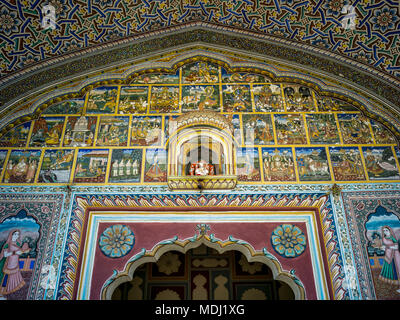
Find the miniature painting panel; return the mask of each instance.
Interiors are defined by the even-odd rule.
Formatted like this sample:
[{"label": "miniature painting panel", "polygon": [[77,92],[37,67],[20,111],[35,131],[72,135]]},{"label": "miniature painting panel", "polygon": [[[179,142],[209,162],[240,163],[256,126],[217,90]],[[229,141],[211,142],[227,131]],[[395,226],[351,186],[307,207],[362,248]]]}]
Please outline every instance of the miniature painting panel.
[{"label": "miniature painting panel", "polygon": [[261,179],[259,160],[259,155],[258,148],[237,148],[237,173],[239,181],[260,181]]},{"label": "miniature painting panel", "polygon": [[78,117],[68,117],[64,136],[64,140],[63,145],[66,146],[71,146],[75,147],[80,146],[93,146],[94,139],[96,127],[97,117],[91,117],[82,116]]},{"label": "miniature painting panel", "polygon": [[129,121],[129,117],[117,117],[110,116],[108,117],[101,117],[99,125],[97,138],[96,145],[99,146],[127,146],[128,135]]},{"label": "miniature painting panel", "polygon": [[371,125],[375,139],[376,143],[379,144],[395,144],[397,143],[392,133],[381,124],[372,120],[370,120]]},{"label": "miniature painting panel", "polygon": [[223,85],[223,112],[252,112],[252,107],[250,91],[250,86],[246,85]]},{"label": "miniature painting panel", "polygon": [[289,112],[308,112],[316,110],[311,89],[307,87],[298,85],[284,85],[284,94],[286,102],[287,110]]},{"label": "miniature painting panel", "polygon": [[186,65],[182,68],[182,83],[191,83],[195,84],[200,83],[214,83],[219,81],[219,70],[218,66],[211,65],[205,62],[197,62],[197,63]]},{"label": "miniature painting panel", "polygon": [[300,181],[327,181],[331,180],[328,161],[327,159],[326,148],[295,148],[298,171]]},{"label": "miniature painting panel", "polygon": [[358,147],[330,147],[329,150],[332,166],[334,177],[336,181],[348,181],[365,180],[365,176],[362,162],[360,153]]},{"label": "miniature painting panel", "polygon": [[58,150],[46,150],[42,161],[41,168],[39,175],[38,182],[41,183],[69,183],[70,177],[74,156],[74,150],[68,150],[60,149]]},{"label": "miniature painting panel", "polygon": [[220,111],[219,90],[219,86],[182,86],[182,93],[181,108],[182,112],[185,112],[197,110],[204,111],[202,110]]},{"label": "miniature painting panel", "polygon": [[242,116],[245,145],[263,145],[274,144],[274,140],[273,127],[271,117],[271,115],[259,114],[243,114]]},{"label": "miniature painting panel", "polygon": [[344,144],[364,144],[373,143],[371,133],[369,126],[369,120],[360,114],[337,114],[341,131],[342,135]]},{"label": "miniature painting panel", "polygon": [[3,182],[8,183],[33,183],[35,178],[36,173],[40,159],[41,151],[39,150],[12,150],[8,161],[3,180]]},{"label": "miniature painting panel", "polygon": [[296,176],[293,158],[292,149],[290,148],[261,148],[262,155],[264,178],[265,181],[296,181]]},{"label": "miniature painting panel", "polygon": [[142,155],[142,149],[114,149],[112,152],[112,158],[110,168],[109,181],[115,183],[133,183],[140,182],[141,173]]},{"label": "miniature painting panel", "polygon": [[127,86],[125,87],[121,87],[119,102],[119,113],[124,114],[140,114],[147,113],[148,105],[148,86]]},{"label": "miniature painting panel", "polygon": [[134,78],[131,82],[131,83],[136,84],[178,84],[179,82],[179,71],[175,73],[177,74],[145,74]]},{"label": "miniature painting panel", "polygon": [[150,113],[175,113],[179,112],[179,87],[173,86],[153,86],[151,92]]},{"label": "miniature painting panel", "polygon": [[2,300],[25,300],[27,297],[36,262],[38,242],[40,237],[40,226],[34,218],[27,215],[27,211],[22,208],[16,215],[7,217],[0,225],[0,239],[1,253],[0,286],[0,296]]},{"label": "miniature painting panel", "polygon": [[365,161],[366,170],[370,180],[397,180],[400,178],[398,169],[394,154],[391,147],[364,147],[362,148]]},{"label": "miniature painting panel", "polygon": [[88,149],[86,150],[79,150],[77,158],[75,173],[74,182],[77,183],[100,183],[105,182],[105,176],[107,167],[108,157],[109,150],[93,149]]},{"label": "miniature painting panel", "polygon": [[354,106],[348,103],[334,98],[326,97],[322,97],[316,96],[318,109],[320,111],[358,111],[358,109]]},{"label": "miniature painting panel", "polygon": [[253,88],[254,103],[256,112],[285,112],[284,104],[284,100],[283,99],[280,85],[270,84],[268,85],[254,85]]},{"label": "miniature painting panel", "polygon": [[223,68],[221,68],[221,72],[222,82],[227,83],[254,83],[258,82],[259,83],[263,83],[267,82],[267,81],[266,77],[262,75],[244,72],[241,72],[229,73]]},{"label": "miniature painting panel", "polygon": [[158,117],[154,116],[147,117],[143,116],[144,117],[132,117],[131,134],[131,146],[160,146],[162,137],[161,138],[162,132],[162,117]]},{"label": "miniature painting panel", "polygon": [[275,124],[277,139],[277,144],[307,144],[306,134],[305,134],[303,118],[301,115],[293,114],[283,115],[279,114],[274,115],[275,120]]},{"label": "miniature painting panel", "polygon": [[400,253],[399,249],[400,235],[400,221],[398,216],[380,204],[374,211],[368,215],[365,224],[365,234],[367,241],[367,249],[369,264],[375,287],[375,292],[378,300],[393,300],[393,296],[399,298],[400,291],[399,287],[400,283]]},{"label": "miniature painting panel", "polygon": [[35,147],[49,146],[50,147],[55,146],[59,146],[62,133],[64,125],[65,117],[47,117],[45,118],[40,118],[37,120],[35,122],[30,141],[30,146]]},{"label": "miniature painting panel", "polygon": [[0,142],[0,146],[5,147],[25,147],[28,139],[29,133],[31,126],[31,122],[27,122],[16,127],[7,132],[1,139]]},{"label": "miniature painting panel", "polygon": [[105,113],[114,113],[116,109],[118,93],[118,87],[111,87],[105,86],[103,87],[99,87],[90,91],[87,104],[87,110],[86,108],[87,113],[96,113],[100,114]]},{"label": "miniature painting panel", "polygon": [[145,169],[144,182],[166,182],[167,172],[167,153],[165,149],[147,149],[145,157]]},{"label": "miniature painting panel", "polygon": [[306,117],[307,124],[310,141],[311,144],[339,144],[340,140],[335,118],[333,114],[307,114]]},{"label": "miniature painting panel", "polygon": [[64,101],[61,102],[53,105],[47,108],[43,111],[43,114],[81,114],[84,106],[84,99],[73,99]]}]

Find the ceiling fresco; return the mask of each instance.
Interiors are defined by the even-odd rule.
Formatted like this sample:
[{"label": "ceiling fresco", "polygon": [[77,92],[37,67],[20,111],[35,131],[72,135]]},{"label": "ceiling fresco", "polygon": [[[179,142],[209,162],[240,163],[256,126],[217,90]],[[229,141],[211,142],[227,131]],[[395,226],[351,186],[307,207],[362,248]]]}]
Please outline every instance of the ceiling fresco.
[{"label": "ceiling fresco", "polygon": [[[86,1],[56,0],[45,1],[33,0],[0,0],[0,78],[7,79],[10,75],[43,61],[121,39],[198,21],[250,31],[315,47],[324,52],[339,54],[374,68],[395,78],[400,77],[400,51],[399,40],[400,28],[399,5],[398,1],[382,0],[357,0],[353,1],[341,0],[307,0],[303,1],[283,0],[235,0],[231,1],[185,0],[132,1],[90,0]],[[41,10],[47,3],[55,8],[55,28],[45,26],[41,23],[49,15]]]}]

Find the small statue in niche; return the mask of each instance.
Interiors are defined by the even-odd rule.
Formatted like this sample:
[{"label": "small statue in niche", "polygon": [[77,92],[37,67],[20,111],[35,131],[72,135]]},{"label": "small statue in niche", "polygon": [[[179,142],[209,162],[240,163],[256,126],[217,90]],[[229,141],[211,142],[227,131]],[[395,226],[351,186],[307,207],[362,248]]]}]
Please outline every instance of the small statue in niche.
[{"label": "small statue in niche", "polygon": [[206,162],[207,161],[201,160],[197,162],[190,165],[189,175],[195,176],[199,176],[214,175],[215,173],[214,169],[214,165]]}]

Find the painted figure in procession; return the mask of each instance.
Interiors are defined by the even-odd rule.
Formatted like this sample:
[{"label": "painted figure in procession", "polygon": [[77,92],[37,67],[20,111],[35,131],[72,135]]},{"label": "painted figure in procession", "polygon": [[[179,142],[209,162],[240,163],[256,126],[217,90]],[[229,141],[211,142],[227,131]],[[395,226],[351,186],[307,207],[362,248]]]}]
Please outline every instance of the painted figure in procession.
[{"label": "painted figure in procession", "polygon": [[366,167],[369,179],[374,180],[378,180],[380,179],[384,180],[391,179],[396,180],[400,179],[399,172],[396,161],[395,156],[392,151],[391,147],[362,147]]},{"label": "painted figure in procession", "polygon": [[35,263],[37,252],[37,243],[39,239],[39,234],[40,226],[33,217],[28,216],[26,210],[22,209],[15,215],[10,216],[4,219],[0,225],[0,300],[25,300],[27,294]]},{"label": "painted figure in procession", "polygon": [[209,64],[205,62],[198,62],[196,63],[187,65],[182,68],[182,77],[183,83],[195,83],[193,84],[202,83],[209,83],[218,82],[219,78],[219,67]]},{"label": "painted figure in procession", "polygon": [[229,73],[223,68],[221,68],[221,74],[222,82],[227,83],[254,83],[258,82],[259,83],[263,83],[267,82],[267,80],[265,76],[257,74],[243,72]]},{"label": "painted figure in procession", "polygon": [[151,90],[150,113],[174,113],[179,112],[179,87],[175,86],[152,86]]},{"label": "painted figure in procession", "polygon": [[77,146],[88,147],[93,146],[94,141],[97,117],[77,116],[70,116],[67,121],[64,137],[63,146]]},{"label": "painted figure in procession", "polygon": [[274,114],[275,121],[275,125],[277,138],[277,144],[307,144],[307,141],[305,132],[303,119],[301,115],[293,114]]},{"label": "painted figure in procession", "polygon": [[147,113],[148,103],[148,86],[128,86],[126,87],[121,87],[120,97],[119,102],[119,113],[126,114],[138,114]]},{"label": "painted figure in procession", "polygon": [[340,140],[335,118],[333,114],[307,114],[306,118],[310,141],[310,143],[315,144],[339,144]]},{"label": "painted figure in procession", "polygon": [[340,181],[365,180],[365,176],[361,158],[359,150],[357,147],[330,147],[329,149],[331,161],[333,169],[335,180]]},{"label": "painted figure in procession", "polygon": [[85,182],[86,183],[100,183],[105,182],[105,178],[108,159],[109,150],[93,149],[81,149],[78,153],[75,172],[74,182],[79,183]]},{"label": "painted figure in procession", "polygon": [[370,120],[371,125],[375,139],[376,143],[379,144],[397,144],[396,140],[389,130],[379,123],[372,120]]},{"label": "painted figure in procession", "polygon": [[103,87],[99,87],[94,89],[90,91],[87,104],[87,110],[86,108],[87,113],[114,113],[117,103],[118,91],[118,87],[111,87],[105,86]]},{"label": "painted figure in procession", "polygon": [[369,126],[369,120],[360,114],[337,114],[344,144],[364,144],[373,143],[371,133]]},{"label": "painted figure in procession", "polygon": [[136,145],[141,146],[158,146],[161,144],[162,122],[162,117],[151,116],[147,117],[143,116],[144,117],[132,117],[131,134],[131,145],[136,146]]},{"label": "painted figure in procession", "polygon": [[262,148],[262,153],[264,176],[264,181],[296,181],[296,176],[293,158],[292,149],[290,148]]},{"label": "painted figure in procession", "polygon": [[97,138],[96,145],[99,146],[127,146],[128,135],[129,121],[129,117],[119,117],[107,116],[105,117],[101,117],[99,125]]},{"label": "painted figure in procession", "polygon": [[260,181],[261,179],[258,148],[237,148],[237,173],[239,181]]},{"label": "painted figure in procession", "polygon": [[375,292],[378,299],[400,299],[400,252],[399,248],[400,242],[400,220],[396,213],[390,211],[383,205],[379,204],[374,211],[368,215],[365,225],[365,235],[367,239],[367,251],[370,262],[370,266],[375,285]]},{"label": "painted figure in procession", "polygon": [[295,148],[298,171],[300,181],[326,181],[331,180],[328,161],[326,152],[325,148]]},{"label": "painted figure in procession", "polygon": [[271,115],[255,114],[243,114],[242,117],[244,136],[244,140],[246,145],[259,145],[274,144],[273,126],[272,124]]},{"label": "painted figure in procession", "polygon": [[144,182],[166,182],[167,172],[167,154],[166,150],[162,149],[146,149],[145,167],[145,171]]},{"label": "painted figure in procession", "polygon": [[284,101],[282,97],[281,85],[270,84],[268,85],[254,85],[253,90],[255,110],[257,112],[285,112],[284,105]]},{"label": "painted figure in procession", "polygon": [[141,75],[132,79],[131,83],[134,84],[178,84],[179,82],[179,71],[177,71],[176,74],[147,74]]},{"label": "painted figure in procession", "polygon": [[62,102],[54,104],[44,110],[42,114],[81,114],[83,109],[85,100],[83,99],[73,99],[69,100],[63,101]]},{"label": "painted figure in procession", "polygon": [[1,137],[0,144],[1,147],[25,147],[28,139],[29,133],[31,126],[31,122],[27,122],[25,123],[20,125],[14,128],[9,131],[3,136]]},{"label": "painted figure in procession", "polygon": [[219,94],[219,90],[218,86],[183,86],[182,91],[182,97],[181,104],[182,112],[197,110],[201,111],[205,110],[220,111]]},{"label": "painted figure in procession", "polygon": [[74,150],[68,150],[61,149],[57,150],[46,150],[43,158],[38,180],[39,183],[68,183],[70,179],[70,175],[73,162],[74,154]]},{"label": "painted figure in procession", "polygon": [[338,99],[327,97],[322,97],[316,96],[318,109],[320,111],[358,111],[358,109],[354,106],[346,102],[342,101]]},{"label": "painted figure in procession", "polygon": [[3,182],[8,183],[33,183],[35,178],[36,173],[40,158],[41,150],[12,150],[8,161],[3,180]]},{"label": "painted figure in procession", "polygon": [[142,161],[142,149],[114,149],[112,152],[112,157],[110,169],[109,180],[110,182],[119,183],[119,182],[130,183],[140,182]]},{"label": "painted figure in procession", "polygon": [[42,117],[35,121],[35,122],[30,141],[30,146],[36,147],[43,146],[59,146],[65,120],[64,117]]},{"label": "painted figure in procession", "polygon": [[286,102],[287,112],[305,112],[316,111],[315,107],[312,92],[310,88],[304,86],[296,85],[284,85],[284,94]]},{"label": "painted figure in procession", "polygon": [[252,107],[250,91],[250,85],[223,85],[223,112],[252,112]]}]

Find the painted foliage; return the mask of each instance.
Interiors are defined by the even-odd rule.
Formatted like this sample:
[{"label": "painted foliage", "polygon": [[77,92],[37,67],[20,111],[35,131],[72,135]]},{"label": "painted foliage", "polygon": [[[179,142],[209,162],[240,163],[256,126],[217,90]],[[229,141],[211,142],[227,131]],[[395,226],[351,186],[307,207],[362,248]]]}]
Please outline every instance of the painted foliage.
[{"label": "painted foliage", "polygon": [[53,105],[49,107],[44,110],[43,114],[78,114],[82,113],[84,106],[85,99],[72,99],[71,100],[67,100]]}]

